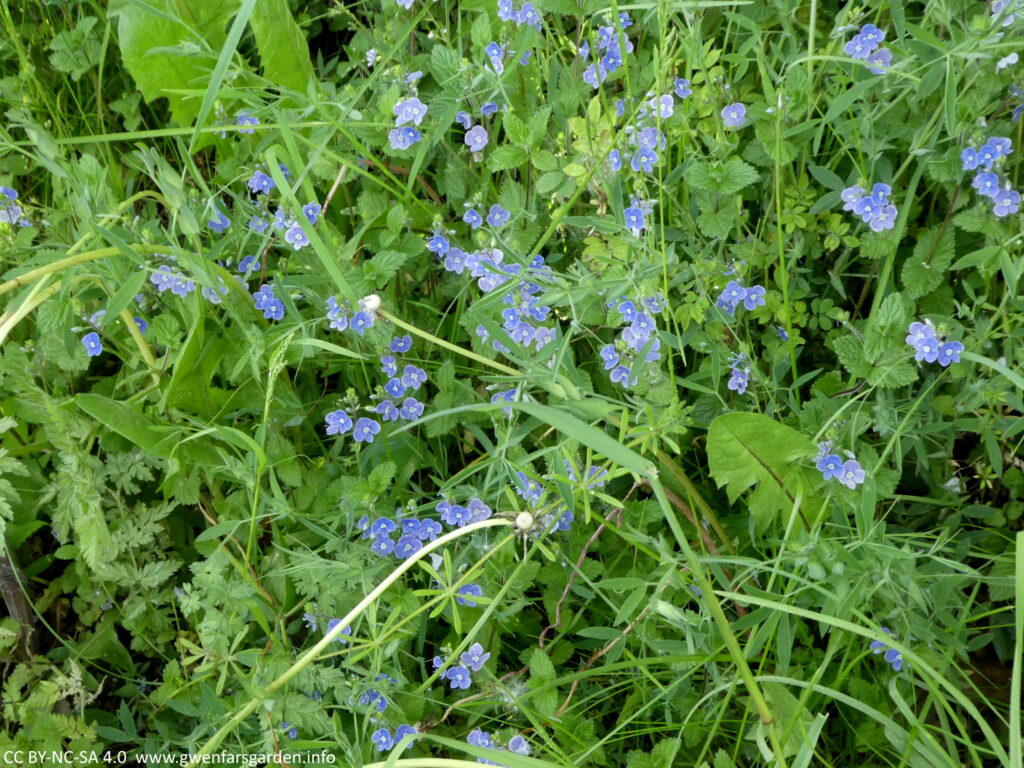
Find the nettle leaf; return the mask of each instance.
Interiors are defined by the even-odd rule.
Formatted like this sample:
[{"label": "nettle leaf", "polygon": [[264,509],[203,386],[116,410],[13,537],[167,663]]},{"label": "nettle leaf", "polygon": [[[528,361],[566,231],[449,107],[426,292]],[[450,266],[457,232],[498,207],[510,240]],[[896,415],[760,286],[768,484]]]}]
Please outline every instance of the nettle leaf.
[{"label": "nettle leaf", "polygon": [[487,165],[489,169],[496,172],[515,168],[521,165],[527,159],[527,152],[523,147],[514,145],[503,145],[495,149],[489,156]]},{"label": "nettle leaf", "polygon": [[871,364],[866,360],[863,340],[853,335],[847,335],[833,339],[830,343],[837,354],[842,365],[852,376],[865,379],[871,370]]},{"label": "nettle leaf", "polygon": [[759,174],[754,168],[738,158],[732,158],[725,163],[717,162],[710,163],[704,162],[698,162],[686,170],[684,177],[688,184],[701,190],[723,194],[733,194],[754,183],[759,179]]},{"label": "nettle leaf", "polygon": [[871,327],[888,337],[893,337],[905,333],[911,318],[911,304],[898,292],[887,296],[871,319]]},{"label": "nettle leaf", "polygon": [[869,384],[888,389],[896,388],[910,384],[916,381],[918,377],[918,370],[912,361],[905,358],[886,363],[880,363],[875,365],[867,376]]},{"label": "nettle leaf", "polygon": [[754,517],[757,530],[763,530],[779,515],[790,514],[800,497],[802,507],[815,508],[808,502],[815,493],[816,481],[821,479],[810,465],[810,459],[817,454],[817,446],[811,438],[762,414],[733,412],[719,416],[710,425],[707,438],[707,452],[710,471],[718,486],[726,488],[730,501],[735,501],[745,490],[754,489],[748,500],[749,510]]},{"label": "nettle leaf", "polygon": [[387,284],[404,264],[408,258],[408,254],[392,250],[386,250],[379,253],[362,265],[363,276],[376,287],[379,288]]},{"label": "nettle leaf", "polygon": [[102,45],[98,34],[92,32],[99,20],[91,15],[80,18],[73,30],[65,30],[55,35],[50,44],[49,49],[51,51],[50,62],[59,71],[70,74],[73,80],[77,81],[90,69],[98,65],[102,52]]},{"label": "nettle leaf", "polygon": [[944,230],[937,228],[926,231],[918,241],[913,254],[904,264],[902,272],[902,281],[909,296],[913,298],[920,298],[935,290],[942,282],[955,254],[955,238],[953,229],[947,226]]},{"label": "nettle leaf", "polygon": [[705,210],[700,213],[697,220],[698,226],[703,234],[712,238],[725,239],[732,229],[735,219],[735,212],[724,208],[717,210]]}]

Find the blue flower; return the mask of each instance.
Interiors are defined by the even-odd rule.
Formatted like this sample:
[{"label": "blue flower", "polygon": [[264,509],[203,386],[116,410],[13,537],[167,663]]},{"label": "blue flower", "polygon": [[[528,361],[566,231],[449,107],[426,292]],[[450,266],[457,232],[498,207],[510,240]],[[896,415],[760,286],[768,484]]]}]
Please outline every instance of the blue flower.
[{"label": "blue flower", "polygon": [[951,363],[960,363],[960,353],[964,351],[964,345],[958,341],[950,341],[945,343],[938,349],[937,356],[937,362],[943,367],[948,367]]},{"label": "blue flower", "polygon": [[893,229],[898,213],[896,207],[892,205],[887,205],[876,211],[870,220],[869,225],[872,230],[876,232],[880,232],[884,229]]},{"label": "blue flower", "polygon": [[256,170],[247,182],[247,185],[254,195],[263,194],[268,193],[275,188],[276,184],[271,176],[260,170]]},{"label": "blue flower", "polygon": [[421,385],[427,381],[427,375],[422,369],[412,365],[406,365],[403,370],[401,381],[405,386],[413,390],[417,390]]},{"label": "blue flower", "polygon": [[747,290],[737,281],[730,281],[725,287],[716,301],[716,305],[728,311],[730,315],[733,315],[740,302],[746,298]]},{"label": "blue flower", "polygon": [[541,30],[541,16],[530,2],[525,2],[522,6],[518,14],[517,25],[524,24],[532,27],[539,31]]},{"label": "blue flower", "polygon": [[[397,361],[393,355],[386,355],[381,358],[381,369],[384,374],[390,377],[393,377],[397,375]],[[396,397],[401,395],[391,395]]]},{"label": "blue flower", "polygon": [[395,542],[387,536],[375,536],[371,547],[371,551],[380,556],[386,556],[391,554],[394,550],[395,546]]},{"label": "blue flower", "polygon": [[498,18],[503,21],[511,21],[518,18],[518,12],[515,8],[511,0],[498,0],[497,6],[498,12]]},{"label": "blue flower", "polygon": [[285,241],[292,245],[296,252],[310,243],[309,239],[299,224],[295,224],[287,230],[284,236]]},{"label": "blue flower", "polygon": [[481,670],[484,664],[491,655],[489,652],[485,652],[481,644],[477,642],[472,644],[468,650],[460,655],[460,660],[462,664],[472,671],[477,672]]},{"label": "blue flower", "polygon": [[353,438],[358,442],[373,443],[375,435],[379,433],[381,429],[380,424],[375,420],[364,417],[357,420],[353,430]]},{"label": "blue flower", "polygon": [[890,67],[892,62],[893,56],[892,52],[886,48],[879,48],[864,59],[869,66],[869,70],[872,74],[879,75],[885,74],[886,69]]},{"label": "blue flower", "polygon": [[[349,641],[344,638],[351,636],[352,632],[351,626],[345,626],[341,631],[341,633],[334,639],[338,642],[345,644]],[[328,622],[325,632],[326,635],[331,632],[337,625],[341,623],[341,619],[335,618],[331,618]]]},{"label": "blue flower", "polygon": [[390,731],[386,728],[382,727],[374,732],[371,736],[371,740],[374,744],[379,752],[390,750],[394,745],[394,741]]},{"label": "blue flower", "polygon": [[609,152],[607,159],[608,168],[613,172],[617,172],[621,170],[622,164],[622,159],[620,151],[618,149],[614,149]]},{"label": "blue flower", "polygon": [[292,726],[289,722],[283,721],[281,727],[282,731],[286,732],[290,739],[294,740],[297,739],[297,728]]},{"label": "blue flower", "polygon": [[472,118],[466,111],[460,110],[455,117],[455,121],[468,131],[472,125]]},{"label": "blue flower", "polygon": [[237,268],[239,273],[243,274],[243,275],[251,271],[259,265],[259,264],[255,255],[247,255],[239,263]]},{"label": "blue flower", "polygon": [[862,60],[867,58],[877,47],[877,43],[865,38],[861,33],[853,37],[849,42],[847,42],[843,49],[845,53],[853,58]]},{"label": "blue flower", "polygon": [[407,387],[400,379],[393,377],[385,384],[384,389],[388,395],[394,398],[400,398],[405,394]]},{"label": "blue flower", "polygon": [[760,306],[764,306],[766,302],[764,297],[766,292],[765,288],[759,285],[755,285],[746,288],[746,294],[743,299],[744,307],[749,310],[753,310]]},{"label": "blue flower", "polygon": [[394,403],[389,400],[385,400],[377,404],[374,410],[382,419],[385,422],[397,420],[399,416],[399,412]]},{"label": "blue flower", "polygon": [[464,666],[460,665],[448,668],[445,672],[445,678],[449,680],[450,686],[453,690],[458,689],[467,689],[472,682],[469,670]]},{"label": "blue flower", "polygon": [[525,738],[520,734],[517,734],[508,741],[508,750],[513,753],[525,756],[529,756],[531,753],[531,749],[529,744]]},{"label": "blue flower", "polygon": [[690,87],[691,84],[689,80],[682,78],[675,78],[674,92],[679,99],[684,99],[692,95],[692,90]]},{"label": "blue flower", "polygon": [[410,335],[406,335],[402,336],[396,336],[390,341],[389,348],[392,352],[401,354],[410,351],[412,344],[412,340]]},{"label": "blue flower", "polygon": [[90,332],[83,337],[81,342],[85,348],[87,355],[91,357],[101,354],[103,350],[102,343],[97,332]]},{"label": "blue flower", "polygon": [[475,208],[470,208],[463,214],[463,221],[469,225],[473,229],[480,227],[483,223],[483,219],[480,213]]},{"label": "blue flower", "polygon": [[284,316],[284,304],[276,297],[272,286],[268,285],[262,285],[258,291],[252,294],[255,309],[262,311],[266,319],[281,320]]},{"label": "blue flower", "polygon": [[326,434],[344,434],[352,428],[353,424],[351,419],[345,411],[340,409],[326,414],[325,420],[327,427]]},{"label": "blue flower", "polygon": [[398,526],[394,521],[389,518],[378,518],[371,523],[368,530],[372,536],[388,536],[397,530]]},{"label": "blue flower", "polygon": [[844,462],[841,468],[836,476],[840,483],[851,489],[855,489],[858,485],[863,483],[865,478],[865,473],[858,461],[851,459]]},{"label": "blue flower", "polygon": [[470,129],[465,136],[465,142],[471,151],[476,152],[481,151],[488,144],[488,135],[486,130],[482,126],[478,125]]},{"label": "blue flower", "polygon": [[365,311],[360,311],[354,314],[350,322],[350,328],[355,331],[358,335],[362,336],[367,329],[373,326],[373,318],[371,314]]},{"label": "blue flower", "polygon": [[327,316],[331,328],[339,331],[343,331],[347,329],[349,320],[348,316],[344,309],[337,304],[336,298],[332,296],[326,302],[328,311]]},{"label": "blue flower", "polygon": [[[475,597],[483,597],[483,590],[478,584],[468,584],[459,588],[456,593],[456,600],[458,604],[469,607],[476,607],[478,603],[468,598]],[[465,655],[461,658],[465,664]]]},{"label": "blue flower", "polygon": [[443,256],[447,253],[450,247],[448,239],[438,230],[434,230],[431,236],[427,240],[427,249],[431,252]]},{"label": "blue flower", "polygon": [[[402,724],[395,729],[394,740],[397,745],[406,735],[413,735],[418,733],[414,726],[406,724]],[[405,747],[407,750],[412,748],[414,742],[410,741]]]},{"label": "blue flower", "polygon": [[422,548],[422,544],[419,538],[409,535],[403,535],[397,542],[394,549],[395,556],[399,559],[407,559]]},{"label": "blue flower", "polygon": [[1015,190],[1004,190],[997,191],[992,197],[994,204],[993,212],[998,217],[1002,217],[1019,212],[1021,200],[1021,194]]},{"label": "blue flower", "polygon": [[979,166],[979,160],[977,151],[973,147],[968,146],[961,152],[962,169],[966,171],[976,170]]},{"label": "blue flower", "polygon": [[446,501],[438,502],[437,509],[443,522],[453,527],[463,527],[472,522],[472,514],[466,507],[456,504],[452,504]]},{"label": "blue flower", "polygon": [[644,213],[641,208],[634,204],[624,210],[624,218],[627,227],[635,237],[639,237],[642,231],[646,226]]},{"label": "blue flower", "polygon": [[396,103],[393,109],[396,119],[395,126],[401,126],[407,123],[412,123],[418,126],[426,114],[428,109],[418,98],[413,97],[401,102]]},{"label": "blue flower", "polygon": [[659,159],[657,152],[652,149],[641,147],[633,156],[631,160],[631,167],[634,172],[640,172],[641,170],[646,173],[651,173],[653,170],[653,166]]},{"label": "blue flower", "polygon": [[495,203],[489,210],[486,220],[489,225],[493,227],[498,228],[502,226],[508,222],[510,218],[510,212]]},{"label": "blue flower", "polygon": [[532,53],[530,49],[524,51],[519,60],[519,65],[525,66],[529,63]]},{"label": "blue flower", "polygon": [[216,215],[215,218],[208,221],[208,225],[216,234],[222,234],[230,225],[230,221],[222,211],[215,210]]},{"label": "blue flower", "polygon": [[399,411],[400,417],[406,420],[414,421],[422,416],[424,409],[424,405],[413,397],[407,397],[403,402]]},{"label": "blue flower", "polygon": [[840,456],[833,454],[828,454],[818,459],[816,467],[822,474],[824,480],[829,480],[833,478],[840,478],[842,471],[843,461]]},{"label": "blue flower", "polygon": [[482,117],[487,117],[496,114],[498,110],[498,105],[494,102],[486,102],[481,106],[480,113]]},{"label": "blue flower", "polygon": [[467,743],[471,745],[486,748],[493,748],[494,745],[490,734],[478,728],[471,731],[466,738]]},{"label": "blue flower", "polygon": [[316,202],[309,202],[302,209],[303,213],[311,225],[315,225],[322,210],[322,208],[320,204]]},{"label": "blue flower", "polygon": [[[892,665],[894,671],[899,671],[902,667],[902,657],[900,652],[890,647],[881,641],[875,640],[869,645],[869,649],[875,654],[884,653],[883,657],[886,662]],[[879,627],[882,631],[891,637],[893,633],[887,627]]]},{"label": "blue flower", "polygon": [[981,195],[988,197],[994,197],[1000,189],[999,178],[995,173],[989,172],[983,172],[976,175],[972,183],[972,187],[978,191]]},{"label": "blue flower", "polygon": [[421,520],[416,535],[422,540],[434,541],[443,531],[442,526],[436,521],[429,518]]},{"label": "blue flower", "polygon": [[[245,112],[240,112],[236,117],[236,125],[241,126],[253,126],[260,125],[259,119]],[[242,128],[237,133],[254,134],[254,129],[250,128],[246,129]]]},{"label": "blue flower", "polygon": [[611,370],[619,363],[620,357],[613,344],[608,344],[599,351],[599,355],[603,361],[605,370]]},{"label": "blue flower", "polygon": [[408,126],[391,129],[388,134],[388,137],[392,148],[396,150],[405,150],[421,140],[422,136],[418,130]]},{"label": "blue flower", "polygon": [[624,387],[629,386],[628,381],[630,372],[629,368],[623,365],[619,365],[613,369],[610,374],[610,378],[613,383],[621,383]]},{"label": "blue flower", "polygon": [[938,338],[935,335],[918,337],[912,344],[916,352],[915,358],[918,362],[922,361],[931,363],[937,361],[940,346]]},{"label": "blue flower", "polygon": [[745,123],[746,117],[746,107],[741,103],[735,103],[723,108],[721,113],[724,123],[727,128],[739,128]]},{"label": "blue flower", "polygon": [[142,318],[138,317],[133,317],[134,320],[140,332],[141,333],[145,333],[148,327],[148,323]]},{"label": "blue flower", "polygon": [[479,522],[490,518],[492,514],[492,509],[477,497],[472,497],[465,508],[470,514],[470,522]]},{"label": "blue flower", "polygon": [[727,388],[740,394],[744,394],[748,385],[748,375],[742,368],[731,368],[730,374],[730,378],[727,384]]}]

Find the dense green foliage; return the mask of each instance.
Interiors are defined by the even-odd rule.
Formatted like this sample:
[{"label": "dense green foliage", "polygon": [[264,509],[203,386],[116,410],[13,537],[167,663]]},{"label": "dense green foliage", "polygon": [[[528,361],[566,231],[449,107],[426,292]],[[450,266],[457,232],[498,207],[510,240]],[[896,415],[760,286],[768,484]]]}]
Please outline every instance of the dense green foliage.
[{"label": "dense green foliage", "polygon": [[1024,626],[1024,344],[1019,177],[1023,99],[1016,60],[1024,17],[1019,1],[858,4],[707,0],[620,5],[591,0],[342,3],[325,0],[0,0],[0,312],[0,588],[10,616],[0,620],[0,750],[60,750],[111,755],[329,752],[341,766],[447,758],[525,768],[561,766],[1023,766],[1020,727]]}]

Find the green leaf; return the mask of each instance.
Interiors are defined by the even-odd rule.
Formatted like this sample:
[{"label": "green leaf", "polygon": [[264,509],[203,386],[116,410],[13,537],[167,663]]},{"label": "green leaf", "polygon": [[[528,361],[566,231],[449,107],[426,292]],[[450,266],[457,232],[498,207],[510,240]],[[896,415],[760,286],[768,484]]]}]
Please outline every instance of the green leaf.
[{"label": "green leaf", "polygon": [[259,0],[258,9],[248,20],[255,37],[263,75],[269,82],[305,95],[309,85],[315,82],[315,75],[305,36],[290,12],[287,0]]},{"label": "green leaf", "polygon": [[698,216],[697,223],[702,233],[711,238],[724,239],[728,236],[732,229],[735,218],[733,211],[724,208],[717,210],[704,210]]},{"label": "green leaf", "polygon": [[732,158],[725,163],[717,162],[712,163],[698,162],[688,168],[684,173],[684,177],[688,184],[698,189],[721,194],[733,194],[754,183],[759,179],[759,174],[754,168],[738,158]]},{"label": "green leaf", "polygon": [[866,378],[871,371],[871,364],[866,360],[864,352],[864,344],[862,340],[853,335],[847,335],[832,339],[831,345],[837,354],[842,365],[851,375],[860,378]]},{"label": "green leaf", "polygon": [[953,229],[947,226],[944,230],[937,228],[926,231],[920,238],[914,249],[914,254],[903,264],[902,281],[910,298],[920,298],[932,292],[941,284],[955,254],[955,239]]},{"label": "green leaf", "polygon": [[51,63],[57,70],[71,75],[72,80],[77,81],[89,70],[96,66],[100,62],[102,51],[102,44],[98,34],[94,34],[93,30],[99,20],[93,16],[85,16],[79,19],[74,29],[62,31],[55,35],[49,46]]},{"label": "green leaf", "polygon": [[707,450],[710,473],[718,485],[726,489],[730,500],[734,502],[744,491],[754,488],[748,502],[750,512],[754,515],[758,530],[762,530],[779,514],[789,514],[794,507],[798,496],[802,499],[802,506],[810,508],[808,502],[815,489],[814,472],[809,467],[809,461],[818,451],[813,439],[762,414],[734,412],[720,416],[713,421],[708,431]]},{"label": "green leaf", "polygon": [[373,258],[362,265],[364,277],[373,283],[375,287],[380,288],[389,282],[408,259],[407,254],[391,250],[386,250],[376,254]]},{"label": "green leaf", "polygon": [[497,148],[490,154],[487,165],[490,170],[496,172],[515,168],[521,165],[527,159],[527,152],[523,147],[514,145],[504,145]]},{"label": "green leaf", "polygon": [[[229,21],[240,5],[241,0],[149,0],[145,3],[137,3],[130,0],[111,0],[107,16],[118,18],[118,38],[123,61],[142,95],[149,103],[162,96],[168,99],[173,119],[184,126],[192,124],[200,109],[200,101],[183,91],[199,91],[208,80],[227,37],[226,29]],[[187,24],[178,13],[179,7],[188,19]]]}]

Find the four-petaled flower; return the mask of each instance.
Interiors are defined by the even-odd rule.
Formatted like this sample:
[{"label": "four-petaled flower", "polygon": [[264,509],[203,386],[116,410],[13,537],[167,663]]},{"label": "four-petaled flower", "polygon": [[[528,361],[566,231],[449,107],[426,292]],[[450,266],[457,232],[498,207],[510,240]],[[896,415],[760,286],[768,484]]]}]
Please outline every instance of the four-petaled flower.
[{"label": "four-petaled flower", "polygon": [[482,126],[478,125],[470,129],[465,135],[465,142],[471,151],[476,152],[480,151],[488,144],[488,135],[486,130]]},{"label": "four-petaled flower", "polygon": [[380,424],[375,420],[364,417],[357,420],[353,429],[353,438],[358,442],[373,443],[375,435],[379,433],[381,429]]},{"label": "four-petaled flower", "polygon": [[724,123],[727,128],[739,128],[745,123],[746,117],[746,107],[741,103],[735,103],[724,107],[721,113]]},{"label": "four-petaled flower", "polygon": [[103,350],[102,343],[97,332],[90,332],[83,337],[81,342],[85,348],[86,354],[91,357],[101,354]]},{"label": "four-petaled flower", "polygon": [[470,672],[465,666],[458,665],[448,668],[445,672],[445,677],[449,682],[451,689],[467,689],[472,682]]},{"label": "four-petaled flower", "polygon": [[481,670],[484,664],[491,655],[489,652],[485,652],[481,644],[477,642],[472,644],[468,650],[460,655],[460,660],[462,664],[472,671],[477,672]]}]

